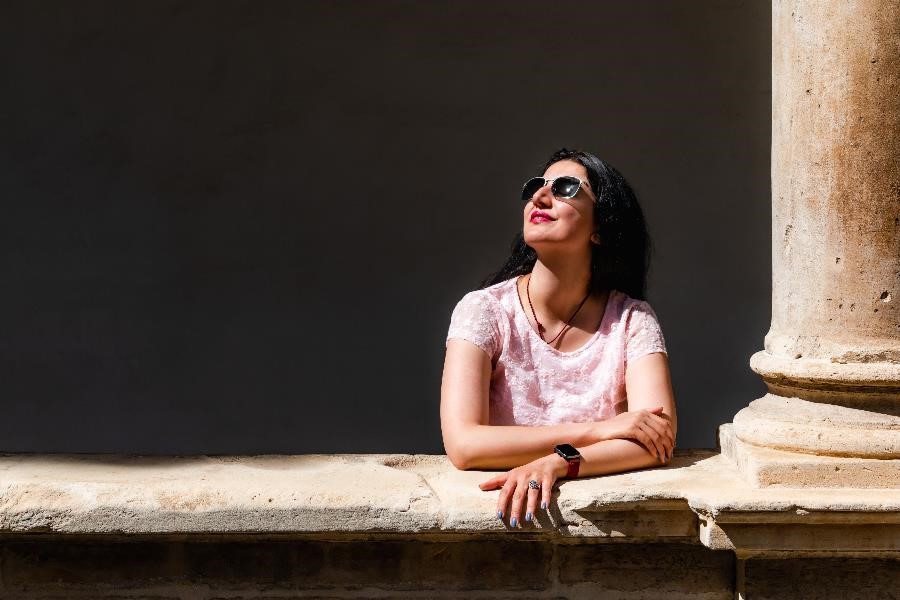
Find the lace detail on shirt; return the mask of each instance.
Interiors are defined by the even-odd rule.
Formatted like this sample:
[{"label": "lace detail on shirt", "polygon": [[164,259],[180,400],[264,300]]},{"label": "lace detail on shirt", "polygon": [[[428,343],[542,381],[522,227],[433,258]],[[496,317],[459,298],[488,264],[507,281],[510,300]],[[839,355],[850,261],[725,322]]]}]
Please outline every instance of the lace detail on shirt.
[{"label": "lace detail on shirt", "polygon": [[657,317],[655,312],[646,301],[638,300],[633,300],[633,305],[628,319],[626,339],[626,363],[637,359],[649,353],[658,352],[667,353],[664,337]]},{"label": "lace detail on shirt", "polygon": [[470,341],[487,353],[493,360],[500,351],[502,344],[497,312],[494,304],[496,300],[486,294],[475,291],[466,294],[457,304],[453,311],[447,337],[447,341],[452,338],[461,338]]},{"label": "lace detail on shirt", "polygon": [[466,339],[480,348],[491,357],[491,379],[489,391],[489,424],[541,426],[569,422],[598,421],[611,418],[627,410],[626,363],[652,352],[666,352],[662,332],[654,312],[647,302],[635,299],[618,290],[611,289],[603,320],[592,343],[571,353],[556,351],[536,335],[521,306],[515,277],[466,294],[454,308],[447,337]]}]

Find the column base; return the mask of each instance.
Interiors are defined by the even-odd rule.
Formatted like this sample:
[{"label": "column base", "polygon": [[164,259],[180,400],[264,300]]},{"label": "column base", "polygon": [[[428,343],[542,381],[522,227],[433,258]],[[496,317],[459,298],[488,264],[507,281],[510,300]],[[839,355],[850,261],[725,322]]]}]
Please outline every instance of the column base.
[{"label": "column base", "polygon": [[814,488],[875,488],[900,489],[900,460],[843,457],[797,453],[757,446],[742,441],[734,434],[733,423],[719,426],[719,441],[722,453],[734,463],[745,480],[752,486],[758,488],[774,486],[781,487]]},{"label": "column base", "polygon": [[770,393],[752,402],[733,417],[734,434],[742,441],[755,446],[795,453],[840,457],[878,459],[900,459],[900,417],[837,405],[809,401],[794,397],[783,397]]}]

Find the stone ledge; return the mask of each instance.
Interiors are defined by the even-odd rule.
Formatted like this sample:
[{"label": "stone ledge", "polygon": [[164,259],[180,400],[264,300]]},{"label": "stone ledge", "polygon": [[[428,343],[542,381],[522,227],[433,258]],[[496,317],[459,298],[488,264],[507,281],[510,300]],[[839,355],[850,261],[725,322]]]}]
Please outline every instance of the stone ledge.
[{"label": "stone ledge", "polygon": [[[798,552],[846,551],[894,554],[900,550],[900,499],[894,490],[749,488],[726,457],[705,450],[678,451],[669,466],[616,475],[562,481],[555,487],[550,511],[541,511],[534,523],[514,530],[494,516],[498,491],[482,492],[477,485],[491,475],[482,471],[458,471],[444,455],[296,455],[155,457],[108,455],[0,455],[0,532],[6,536],[29,533],[66,534],[226,534],[411,535],[433,537],[456,535],[530,535],[561,542],[567,539],[600,542],[701,542],[711,548],[762,551],[771,528],[810,527],[810,515],[828,515],[829,523],[821,527],[844,527],[844,535],[863,534],[854,544],[830,546],[830,537],[802,536],[788,549]],[[871,527],[881,527],[882,534],[872,536]]]}]

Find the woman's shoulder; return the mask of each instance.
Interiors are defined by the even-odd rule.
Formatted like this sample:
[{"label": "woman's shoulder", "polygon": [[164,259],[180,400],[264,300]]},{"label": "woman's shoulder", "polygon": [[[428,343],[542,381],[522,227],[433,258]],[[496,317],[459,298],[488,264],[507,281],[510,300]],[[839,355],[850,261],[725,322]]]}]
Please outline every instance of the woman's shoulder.
[{"label": "woman's shoulder", "polygon": [[496,296],[499,296],[507,292],[511,289],[515,287],[515,283],[519,277],[514,277],[486,286],[476,291],[486,292]]},{"label": "woman's shoulder", "polygon": [[460,301],[475,304],[497,306],[503,303],[503,302],[515,288],[515,278],[506,280],[478,289],[467,292]]},{"label": "woman's shoulder", "polygon": [[608,311],[611,322],[616,323],[627,324],[648,317],[656,320],[656,314],[649,301],[630,296],[629,294],[621,290],[615,289],[611,289],[608,297],[609,309]]},{"label": "woman's shoulder", "polygon": [[648,300],[634,298],[623,293],[621,320],[624,326],[622,330],[626,340],[626,361],[631,362],[647,353],[658,352],[667,354],[666,344],[659,318]]},{"label": "woman's shoulder", "polygon": [[621,307],[623,312],[627,313],[627,312],[635,310],[653,310],[649,302],[649,301],[631,296],[625,292],[620,290],[611,290],[610,298],[615,300]]},{"label": "woman's shoulder", "polygon": [[507,314],[501,303],[504,282],[467,292],[458,302],[452,313],[447,339],[456,337],[469,340],[484,350],[491,357],[495,359],[502,345],[505,333],[509,330]]}]

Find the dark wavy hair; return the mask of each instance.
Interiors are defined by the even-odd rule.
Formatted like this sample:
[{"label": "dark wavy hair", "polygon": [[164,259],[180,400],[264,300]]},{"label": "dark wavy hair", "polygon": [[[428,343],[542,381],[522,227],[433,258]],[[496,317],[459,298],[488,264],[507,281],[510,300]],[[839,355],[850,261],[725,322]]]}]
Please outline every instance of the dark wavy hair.
[{"label": "dark wavy hair", "polygon": [[[636,299],[646,300],[646,284],[652,250],[652,243],[649,236],[643,212],[631,187],[617,169],[593,155],[584,151],[561,148],[552,154],[537,176],[541,176],[551,164],[564,160],[576,161],[587,169],[589,184],[597,199],[593,206],[594,230],[600,237],[600,245],[592,244],[590,290],[594,293],[612,289],[617,289]],[[500,270],[487,277],[480,285],[479,289],[531,272],[537,259],[537,252],[525,243],[522,229],[513,240],[510,256]]]}]

